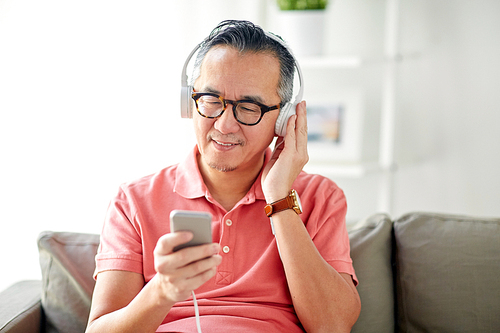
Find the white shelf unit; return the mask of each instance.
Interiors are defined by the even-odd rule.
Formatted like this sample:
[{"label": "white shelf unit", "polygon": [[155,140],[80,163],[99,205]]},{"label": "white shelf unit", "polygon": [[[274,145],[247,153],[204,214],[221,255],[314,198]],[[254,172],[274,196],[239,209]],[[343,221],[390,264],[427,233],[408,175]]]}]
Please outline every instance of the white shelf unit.
[{"label": "white shelf unit", "polygon": [[316,174],[320,174],[330,178],[360,178],[365,176],[373,172],[377,172],[381,171],[380,166],[377,162],[368,162],[364,163],[340,163],[334,164],[318,163],[310,164],[305,167],[305,171],[311,173]]},{"label": "white shelf unit", "polygon": [[351,70],[355,71],[371,64],[382,64],[382,83],[380,101],[380,129],[378,155],[378,160],[369,162],[363,161],[351,163],[341,162],[337,163],[333,162],[328,163],[311,161],[304,169],[308,172],[321,174],[331,178],[361,178],[375,172],[380,175],[377,205],[377,209],[382,212],[392,213],[394,172],[397,168],[394,156],[395,122],[396,113],[395,102],[395,86],[396,68],[399,57],[397,49],[397,41],[399,0],[387,0],[385,5],[386,14],[384,30],[384,52],[383,59],[365,59],[355,56],[336,57],[332,56],[297,58],[303,71],[312,70],[330,69]]},{"label": "white shelf unit", "polygon": [[338,57],[336,56],[319,56],[315,57],[306,57],[302,58],[297,56],[299,62],[303,68],[313,69],[315,68],[319,69],[324,68],[358,68],[363,64],[361,57],[351,56]]}]

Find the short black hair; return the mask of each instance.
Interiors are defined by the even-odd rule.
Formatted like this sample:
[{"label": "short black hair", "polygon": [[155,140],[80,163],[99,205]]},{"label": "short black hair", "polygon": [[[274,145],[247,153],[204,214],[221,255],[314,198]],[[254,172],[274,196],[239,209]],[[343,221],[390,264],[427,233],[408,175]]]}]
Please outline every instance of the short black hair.
[{"label": "short black hair", "polygon": [[250,52],[263,53],[267,53],[277,58],[280,64],[280,74],[277,92],[281,99],[281,106],[291,101],[293,93],[293,85],[295,62],[294,57],[285,45],[285,42],[276,34],[274,39],[260,27],[251,22],[242,20],[225,20],[218,24],[204,41],[200,44],[200,48],[195,61],[191,83],[193,84],[201,73],[201,65],[205,56],[212,47],[219,45],[225,45],[233,47],[241,53]]}]

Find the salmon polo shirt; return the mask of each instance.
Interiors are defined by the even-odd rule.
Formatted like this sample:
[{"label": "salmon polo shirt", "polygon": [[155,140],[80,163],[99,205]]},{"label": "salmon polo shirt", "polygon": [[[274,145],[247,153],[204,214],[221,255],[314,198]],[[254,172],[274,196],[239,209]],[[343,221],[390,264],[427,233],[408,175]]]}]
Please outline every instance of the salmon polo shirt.
[{"label": "salmon polo shirt", "polygon": [[[96,274],[109,270],[121,270],[143,274],[146,284],[155,275],[153,251],[159,238],[170,231],[169,216],[171,211],[177,209],[209,212],[213,215],[212,226],[213,241],[221,245],[222,263],[218,266],[216,275],[195,291],[198,302],[202,330],[208,332],[302,332],[303,330],[294,310],[285,275],[269,220],[264,211],[266,203],[259,176],[247,194],[228,212],[214,200],[204,183],[197,165],[198,148],[196,147],[183,163],[168,167],[155,174],[121,186],[118,193],[110,204],[101,235],[101,242],[96,259]],[[342,190],[332,181],[324,177],[301,172],[293,185],[302,200],[303,212],[300,216],[321,256],[338,272],[350,274],[357,283],[350,256],[349,241],[345,223],[346,201]],[[195,314],[192,297],[185,301],[176,303],[166,316],[157,332],[196,332]],[[270,148],[266,152],[266,163],[270,160],[271,152]]]}]

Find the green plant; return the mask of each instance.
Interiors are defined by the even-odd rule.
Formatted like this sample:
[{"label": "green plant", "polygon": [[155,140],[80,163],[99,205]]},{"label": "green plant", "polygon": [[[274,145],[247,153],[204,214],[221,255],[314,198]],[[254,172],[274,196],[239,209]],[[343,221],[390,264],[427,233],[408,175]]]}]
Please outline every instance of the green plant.
[{"label": "green plant", "polygon": [[277,0],[278,5],[281,10],[304,10],[321,9],[325,9],[328,2],[328,0]]}]

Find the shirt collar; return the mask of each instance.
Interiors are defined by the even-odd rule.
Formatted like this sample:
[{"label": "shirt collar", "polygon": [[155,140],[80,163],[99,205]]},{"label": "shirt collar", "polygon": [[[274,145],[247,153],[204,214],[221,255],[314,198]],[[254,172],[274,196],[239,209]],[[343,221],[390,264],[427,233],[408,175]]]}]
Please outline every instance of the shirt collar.
[{"label": "shirt collar", "polygon": [[200,154],[196,145],[194,148],[183,162],[179,164],[176,171],[176,175],[174,187],[174,191],[183,197],[191,199],[205,196],[209,193],[206,185],[205,185],[197,164],[197,155]]},{"label": "shirt collar", "polygon": [[[174,191],[183,197],[190,199],[202,197],[211,197],[199,170],[197,162],[197,156],[199,153],[198,147],[196,145],[194,148],[183,162],[178,165],[176,172],[176,177],[174,187]],[[262,190],[261,181],[262,169],[258,177],[243,200],[243,202],[248,203],[254,202],[256,200],[266,200]],[[271,148],[267,148],[265,152],[265,157],[264,166],[268,163],[272,154]]]}]

